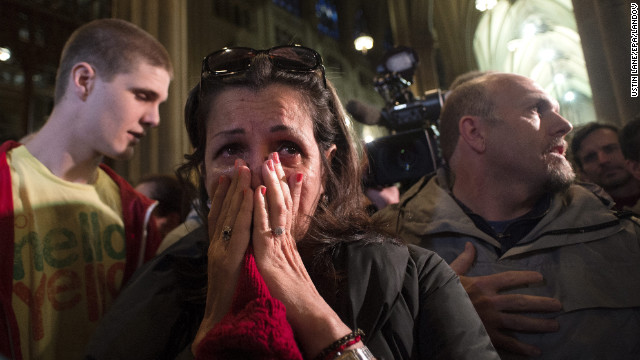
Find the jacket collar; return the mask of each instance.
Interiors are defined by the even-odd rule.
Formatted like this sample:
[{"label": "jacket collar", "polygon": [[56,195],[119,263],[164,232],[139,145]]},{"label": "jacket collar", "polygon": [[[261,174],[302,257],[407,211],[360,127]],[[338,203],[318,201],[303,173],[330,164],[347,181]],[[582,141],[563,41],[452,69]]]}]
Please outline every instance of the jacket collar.
[{"label": "jacket collar", "polygon": [[[623,227],[613,212],[609,210],[606,200],[582,185],[574,184],[568,190],[553,194],[549,209],[536,226],[513,247],[502,256],[507,257],[527,252],[558,246],[589,242],[621,231]],[[499,242],[479,229],[453,198],[449,186],[450,175],[446,169],[440,168],[434,177],[421,180],[404,195],[400,205],[403,231],[420,236],[441,236],[452,233],[476,238],[500,248]]]}]

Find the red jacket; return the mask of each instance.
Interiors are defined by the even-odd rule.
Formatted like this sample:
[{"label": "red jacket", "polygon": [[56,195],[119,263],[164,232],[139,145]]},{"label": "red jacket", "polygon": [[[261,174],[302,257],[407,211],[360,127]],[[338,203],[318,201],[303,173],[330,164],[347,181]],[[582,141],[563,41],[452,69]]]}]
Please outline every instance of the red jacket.
[{"label": "red jacket", "polygon": [[[22,359],[18,326],[12,307],[12,300],[14,253],[14,220],[11,176],[6,154],[11,149],[22,145],[13,141],[8,141],[0,145],[0,354],[13,359]],[[122,205],[122,213],[126,237],[126,260],[123,284],[127,281],[138,267],[153,257],[161,241],[160,235],[150,215],[154,201],[147,198],[135,191],[131,185],[106,165],[99,165],[119,186]]]}]

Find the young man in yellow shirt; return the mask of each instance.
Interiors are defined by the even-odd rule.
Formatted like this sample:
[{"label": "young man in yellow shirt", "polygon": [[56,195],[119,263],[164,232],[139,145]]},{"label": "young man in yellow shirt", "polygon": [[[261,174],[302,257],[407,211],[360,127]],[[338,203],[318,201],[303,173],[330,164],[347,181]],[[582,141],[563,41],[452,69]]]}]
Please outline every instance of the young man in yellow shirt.
[{"label": "young man in yellow shirt", "polygon": [[149,129],[159,125],[159,104],[166,100],[173,70],[167,51],[155,38],[133,24],[118,19],[100,19],[82,26],[71,35],[63,50],[57,76],[54,107],[45,125],[24,144],[5,142],[0,148],[0,354],[13,359],[63,359],[80,358],[93,330],[134,270],[153,256],[161,240],[150,216],[154,203],[138,193],[123,179],[102,163],[103,158],[126,159],[132,156],[134,147]]}]

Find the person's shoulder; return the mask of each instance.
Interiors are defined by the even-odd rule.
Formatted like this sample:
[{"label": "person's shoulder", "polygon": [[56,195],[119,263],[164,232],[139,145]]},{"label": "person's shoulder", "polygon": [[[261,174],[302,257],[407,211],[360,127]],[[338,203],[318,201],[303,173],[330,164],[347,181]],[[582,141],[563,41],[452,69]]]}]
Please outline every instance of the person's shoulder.
[{"label": "person's shoulder", "polygon": [[446,262],[443,259],[440,255],[433,251],[417,245],[410,244],[407,245],[409,254],[411,258],[418,268],[425,270],[437,268],[444,269],[451,272],[452,275],[453,272]]},{"label": "person's shoulder", "polygon": [[402,192],[398,203],[391,204],[373,214],[373,217],[378,221],[392,221],[398,214],[407,208],[411,208],[416,203],[421,203],[420,199],[424,196],[429,196],[428,193],[434,190],[433,186],[430,184],[436,181],[436,173],[432,173],[424,176],[405,191]]},{"label": "person's shoulder", "polygon": [[10,150],[14,148],[22,145],[21,143],[11,140],[10,140],[3,142],[0,146],[0,154],[4,154],[8,152]]},{"label": "person's shoulder", "polygon": [[409,257],[407,247],[400,239],[381,233],[372,231],[359,239],[358,240],[346,241],[341,242],[342,251],[346,252],[350,262],[354,260],[360,263],[385,263],[390,261],[395,262],[401,261]]},{"label": "person's shoulder", "polygon": [[108,175],[111,179],[118,186],[121,195],[124,201],[128,203],[131,202],[136,202],[141,204],[145,208],[151,206],[155,201],[151,199],[136,191],[132,185],[115,171],[105,164],[103,163],[99,165],[99,169]]},{"label": "person's shoulder", "polygon": [[[357,241],[345,244],[348,248],[349,255],[350,259],[365,263],[370,262],[388,266],[390,264],[394,264],[398,266],[407,266],[414,267],[418,269],[433,268],[439,267],[443,265],[447,267],[446,263],[438,254],[431,250],[411,244],[405,244],[396,238],[391,237],[387,237],[380,241],[371,242],[367,241]],[[379,235],[383,237],[386,235]]]},{"label": "person's shoulder", "polygon": [[596,185],[588,183],[575,183],[564,191],[555,194],[551,206],[550,210],[546,218],[549,218],[550,224],[564,231],[577,232],[575,231],[592,232],[599,229],[619,229],[626,227],[637,236],[640,232],[640,221],[638,221],[638,216],[634,212],[625,210],[620,211],[613,208],[613,200]]},{"label": "person's shoulder", "polygon": [[202,225],[189,232],[162,252],[159,256],[180,257],[187,257],[198,258],[206,255],[206,249],[208,248],[209,242],[206,227]]},{"label": "person's shoulder", "polygon": [[588,182],[576,181],[567,190],[563,196],[577,198],[584,197],[588,197],[598,201],[601,205],[607,208],[613,208],[614,201],[612,198],[603,188],[596,184]]}]

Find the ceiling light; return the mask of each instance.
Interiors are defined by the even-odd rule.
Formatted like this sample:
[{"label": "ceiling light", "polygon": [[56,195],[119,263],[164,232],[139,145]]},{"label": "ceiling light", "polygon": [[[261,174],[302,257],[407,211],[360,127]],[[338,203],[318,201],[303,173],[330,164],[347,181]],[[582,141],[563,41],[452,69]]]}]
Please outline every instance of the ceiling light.
[{"label": "ceiling light", "polygon": [[476,9],[482,12],[493,9],[497,4],[497,0],[475,0],[475,5]]},{"label": "ceiling light", "polygon": [[366,34],[361,34],[361,35],[357,37],[354,41],[354,43],[355,49],[363,53],[364,55],[369,50],[373,48],[373,38],[370,36]]},{"label": "ceiling light", "polygon": [[527,39],[532,37],[538,32],[538,28],[536,24],[530,23],[528,23],[523,26],[522,34],[523,38]]},{"label": "ceiling light", "polygon": [[556,55],[556,51],[554,49],[550,49],[549,48],[545,49],[542,49],[540,52],[540,58],[544,61],[550,62],[551,61],[555,59]]},{"label": "ceiling light", "polygon": [[0,61],[6,62],[7,61],[11,58],[11,52],[8,48],[0,47]]},{"label": "ceiling light", "polygon": [[569,91],[564,94],[564,100],[568,102],[571,102],[576,99],[574,98],[576,97],[574,92],[573,91]]}]

